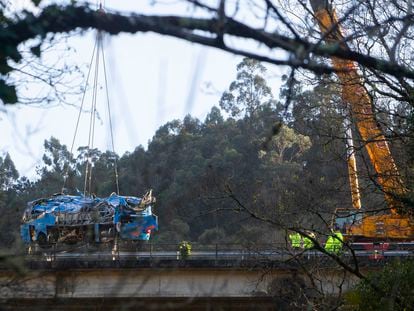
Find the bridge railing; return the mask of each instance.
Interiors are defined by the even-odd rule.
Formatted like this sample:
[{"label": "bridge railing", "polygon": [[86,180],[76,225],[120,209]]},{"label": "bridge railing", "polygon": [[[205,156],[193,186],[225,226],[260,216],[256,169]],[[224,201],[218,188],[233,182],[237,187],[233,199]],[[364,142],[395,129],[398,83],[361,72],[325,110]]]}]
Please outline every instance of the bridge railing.
[{"label": "bridge railing", "polygon": [[[30,255],[31,260],[47,260],[51,261],[67,259],[77,259],[85,258],[93,260],[145,259],[155,259],[182,260],[184,259],[179,252],[179,243],[135,243],[123,242],[116,245],[112,243],[71,245],[61,244],[54,244],[47,248],[41,248],[37,247]],[[296,258],[302,258],[309,259],[326,256],[317,250],[309,249],[294,249],[285,243],[251,244],[235,244],[223,243],[211,244],[191,243],[191,253],[184,260],[194,260],[201,259],[212,260],[293,260]],[[375,245],[371,244],[361,244],[355,245],[354,249],[356,257],[365,257],[369,259],[378,260],[387,257],[414,257],[414,246],[409,243],[395,243],[388,245]],[[345,245],[339,255],[345,257],[352,258],[352,253]]]},{"label": "bridge railing", "polygon": [[[135,257],[140,258],[182,259],[179,250],[179,244],[175,243],[133,243],[123,242],[116,245],[110,243],[100,244],[81,244],[77,245],[53,244],[46,248],[41,248],[37,245],[33,245],[29,255],[32,259],[42,259],[46,256],[52,260],[87,257],[96,259],[121,258]],[[274,243],[262,244],[248,245],[224,243],[211,244],[191,243],[191,251],[187,259],[216,259],[248,259],[272,257],[284,255],[289,253],[287,246],[281,243],[279,244]]]}]

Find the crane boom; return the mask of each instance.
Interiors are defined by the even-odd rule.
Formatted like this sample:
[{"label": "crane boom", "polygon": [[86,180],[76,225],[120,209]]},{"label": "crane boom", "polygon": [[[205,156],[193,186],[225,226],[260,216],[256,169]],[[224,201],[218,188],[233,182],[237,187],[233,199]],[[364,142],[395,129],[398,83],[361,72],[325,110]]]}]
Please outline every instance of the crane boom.
[{"label": "crane boom", "polygon": [[357,166],[356,162],[355,149],[353,141],[351,125],[349,118],[345,118],[345,134],[347,149],[347,155],[348,173],[350,186],[351,190],[352,204],[354,209],[361,210],[361,200],[360,195],[359,182],[357,172]]},{"label": "crane boom", "polygon": [[[398,170],[390,151],[389,145],[376,120],[373,111],[372,100],[364,86],[364,82],[358,71],[357,65],[354,61],[331,57],[332,64],[341,83],[342,91],[342,98],[349,106],[352,119],[358,130],[362,140],[364,143],[371,162],[376,172],[377,181],[385,195],[385,198],[390,209],[391,213],[395,214],[400,211],[402,206],[399,199],[406,191],[404,187]],[[311,5],[320,28],[324,40],[328,43],[337,44],[344,49],[349,49],[340,28],[337,16],[333,8],[325,0],[310,0]],[[355,183],[350,175],[352,188]],[[355,167],[355,166],[349,163],[348,167]],[[348,158],[349,162],[353,158]],[[354,193],[355,189],[350,190]]]},{"label": "crane boom", "polygon": [[[335,223],[342,231],[346,240],[353,241],[361,241],[382,242],[391,240],[404,241],[414,241],[414,223],[411,214],[405,213],[400,199],[407,193],[385,137],[375,118],[372,100],[364,86],[364,81],[358,71],[358,67],[356,62],[335,57],[331,57],[332,64],[341,83],[343,101],[348,105],[351,120],[355,125],[365,146],[371,162],[376,173],[377,181],[384,193],[387,204],[392,214],[373,214],[354,212],[360,208],[358,182],[356,168],[355,156],[348,154],[348,167],[351,189],[353,209],[341,208],[335,210]],[[322,39],[334,46],[339,46],[345,50],[349,49],[340,28],[339,22],[333,7],[325,0],[310,0],[311,5],[322,34]],[[348,143],[348,149],[352,150],[352,137],[348,125],[346,135]]]}]

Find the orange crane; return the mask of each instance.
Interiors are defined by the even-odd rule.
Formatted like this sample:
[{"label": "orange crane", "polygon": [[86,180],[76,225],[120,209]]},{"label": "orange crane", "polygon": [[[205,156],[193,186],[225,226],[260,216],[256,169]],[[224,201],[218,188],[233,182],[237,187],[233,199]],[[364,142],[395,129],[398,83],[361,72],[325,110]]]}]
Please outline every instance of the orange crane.
[{"label": "orange crane", "polygon": [[[342,87],[342,99],[349,108],[349,118],[356,126],[377,176],[376,180],[384,194],[389,209],[386,213],[378,214],[370,214],[362,212],[360,199],[356,161],[352,141],[352,135],[349,125],[346,134],[348,145],[348,168],[353,208],[336,209],[335,223],[342,229],[346,239],[352,241],[377,241],[392,240],[409,241],[414,238],[414,223],[412,217],[405,210],[401,200],[407,192],[389,148],[386,138],[377,123],[372,109],[373,103],[364,85],[364,81],[358,70],[357,64],[353,61],[331,57],[331,61]],[[325,43],[338,45],[344,49],[350,49],[344,38],[335,11],[327,0],[310,0],[313,11],[320,28]]]}]

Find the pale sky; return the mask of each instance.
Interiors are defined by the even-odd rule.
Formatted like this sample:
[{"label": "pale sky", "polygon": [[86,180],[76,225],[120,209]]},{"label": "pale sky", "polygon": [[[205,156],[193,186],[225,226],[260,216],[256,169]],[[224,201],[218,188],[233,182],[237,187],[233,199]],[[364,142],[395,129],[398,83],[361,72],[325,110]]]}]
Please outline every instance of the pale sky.
[{"label": "pale sky", "polygon": [[[124,34],[107,38],[105,42],[105,56],[108,73],[110,101],[114,131],[115,151],[121,155],[127,151],[133,151],[137,145],[146,146],[158,127],[166,122],[190,114],[203,120],[213,105],[217,105],[221,94],[235,78],[237,65],[242,58],[216,49],[208,48],[181,40],[155,34],[139,34],[134,35]],[[0,156],[9,152],[21,175],[34,178],[36,166],[41,164],[44,140],[54,136],[69,148],[72,143],[80,99],[74,101],[75,106],[57,105],[36,108],[20,105],[6,107],[6,112],[0,112],[0,131],[2,135],[0,146]],[[172,0],[173,5],[150,6],[147,1],[133,1],[105,0],[105,8],[128,12],[171,14],[179,14],[188,8]],[[76,49],[69,57],[68,63],[77,64],[86,70],[85,64],[89,63],[94,45],[94,32],[90,30],[82,36],[75,36],[68,41],[68,45]],[[107,117],[106,98],[102,89],[98,98],[97,108],[101,118],[96,122],[95,146],[102,150],[110,149],[109,124]],[[87,139],[89,122],[87,113],[82,113],[80,129],[74,148],[87,145]],[[282,68],[266,65],[270,79],[269,84],[276,94],[280,86]],[[86,94],[85,107],[91,106],[91,91]],[[28,0],[19,0],[14,3],[18,8],[27,4]],[[187,100],[192,96],[192,103]],[[213,87],[207,88],[208,83]]]}]

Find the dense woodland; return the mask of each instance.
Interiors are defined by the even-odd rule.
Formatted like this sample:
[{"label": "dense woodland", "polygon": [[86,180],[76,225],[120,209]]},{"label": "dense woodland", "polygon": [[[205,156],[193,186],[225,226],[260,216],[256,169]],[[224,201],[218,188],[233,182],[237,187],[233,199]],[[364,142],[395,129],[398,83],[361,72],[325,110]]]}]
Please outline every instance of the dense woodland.
[{"label": "dense woodland", "polygon": [[[282,228],[291,227],[308,228],[321,233],[327,232],[334,208],[351,205],[345,157],[346,149],[344,141],[343,106],[335,83],[326,76],[315,80],[312,87],[305,88],[297,81],[287,77],[277,100],[265,80],[266,70],[259,62],[245,58],[238,66],[235,80],[203,121],[188,115],[182,120],[173,120],[161,126],[149,142],[147,149],[141,146],[121,156],[108,151],[104,152],[96,149],[88,151],[86,147],[80,147],[75,155],[71,155],[67,147],[52,137],[44,141],[43,163],[38,169],[38,179],[32,180],[19,176],[9,155],[0,158],[0,208],[3,216],[0,220],[1,246],[6,248],[18,243],[20,218],[27,202],[40,197],[46,197],[62,190],[64,174],[68,172],[65,190],[70,195],[83,190],[85,162],[89,155],[94,164],[93,172],[92,192],[98,196],[107,196],[115,190],[114,159],[117,160],[121,194],[139,196],[151,187],[157,198],[155,213],[159,216],[160,228],[153,240],[162,243],[177,243],[183,239],[203,243],[256,243],[283,242]],[[371,169],[362,150],[358,155],[365,207],[382,206],[383,197],[369,177]],[[385,130],[397,122],[402,123],[401,115],[392,116],[386,115],[381,121]],[[395,139],[393,147],[400,159],[409,159],[408,155],[401,152],[401,139]],[[286,102],[294,103],[291,110]],[[397,129],[409,131],[408,126]]]},{"label": "dense woodland", "polygon": [[[124,32],[132,34],[152,32],[219,49],[254,59],[245,59],[237,68],[238,74],[204,120],[199,120],[189,115],[182,120],[172,120],[158,129],[146,148],[139,146],[132,152],[122,155],[80,147],[74,155],[54,137],[45,140],[43,162],[34,181],[18,175],[10,155],[4,154],[0,159],[0,248],[19,247],[19,222],[27,201],[62,191],[64,175],[69,172],[65,192],[72,194],[82,190],[86,158],[93,158],[93,194],[106,196],[115,191],[114,159],[117,159],[121,194],[141,195],[151,187],[158,199],[155,209],[160,221],[160,230],[153,237],[156,242],[177,244],[181,240],[203,243],[238,243],[245,244],[283,241],[285,229],[313,230],[321,241],[329,231],[334,208],[352,206],[347,173],[344,119],[350,112],[342,96],[338,69],[332,61],[336,59],[355,66],[372,101],[373,113],[388,142],[407,189],[398,199],[404,203],[403,213],[412,214],[413,202],[414,118],[413,6],[411,0],[357,0],[353,1],[297,0],[181,0],[172,2],[188,4],[179,12],[145,14],[140,11],[126,13],[98,11],[93,7],[72,1],[66,6],[32,0],[36,10],[9,11],[9,0],[0,0],[0,104],[23,104],[65,102],[65,93],[74,90],[72,74],[77,72],[77,68],[56,68],[47,63],[47,51],[68,34],[93,28],[114,35]],[[371,275],[362,275],[357,263],[347,265],[337,257],[326,254],[340,268],[352,273],[363,281],[347,298],[359,310],[414,310],[412,295],[414,266],[412,262],[397,262]],[[357,130],[353,128],[355,138],[363,209],[375,213],[388,212],[378,181]],[[257,60],[288,67],[288,74],[279,93],[266,83],[266,71]],[[303,302],[298,303],[298,286],[290,297],[285,283],[280,298],[289,304],[288,310],[314,309],[305,293]],[[325,32],[314,19],[322,12],[338,18],[338,22]],[[39,95],[27,94],[29,83],[44,83],[46,92]],[[329,307],[316,309],[337,309],[342,302],[340,296],[335,302],[323,299],[318,303],[328,303]],[[152,4],[156,9],[166,1],[152,0]],[[342,29],[342,33],[332,42],[329,38]]]}]

